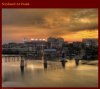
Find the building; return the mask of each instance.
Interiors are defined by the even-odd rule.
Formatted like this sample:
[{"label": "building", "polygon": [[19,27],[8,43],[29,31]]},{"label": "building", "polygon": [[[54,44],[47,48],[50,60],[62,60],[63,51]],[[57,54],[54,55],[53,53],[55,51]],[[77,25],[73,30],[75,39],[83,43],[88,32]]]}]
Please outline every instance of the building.
[{"label": "building", "polygon": [[49,37],[47,40],[48,43],[50,48],[54,48],[58,49],[63,47],[64,41],[64,39],[62,38],[57,38]]},{"label": "building", "polygon": [[98,39],[94,38],[87,38],[89,39],[84,39],[83,38],[82,43],[86,45],[84,46],[98,46]]}]

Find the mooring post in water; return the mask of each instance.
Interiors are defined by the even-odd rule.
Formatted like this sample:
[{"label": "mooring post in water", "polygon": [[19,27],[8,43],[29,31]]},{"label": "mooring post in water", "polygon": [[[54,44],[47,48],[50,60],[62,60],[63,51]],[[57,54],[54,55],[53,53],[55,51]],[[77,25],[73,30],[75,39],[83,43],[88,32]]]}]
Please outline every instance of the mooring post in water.
[{"label": "mooring post in water", "polygon": [[15,57],[13,55],[14,63],[15,61]]},{"label": "mooring post in water", "polygon": [[8,55],[8,62],[10,62],[10,59]]},{"label": "mooring post in water", "polygon": [[18,62],[20,60],[20,56],[18,56],[17,59]]},{"label": "mooring post in water", "polygon": [[42,59],[44,63],[44,69],[47,69],[47,64],[48,66],[47,62],[47,58],[44,54],[44,53],[43,51]]},{"label": "mooring post in water", "polygon": [[21,59],[20,64],[21,73],[24,74],[24,59]]},{"label": "mooring post in water", "polygon": [[66,62],[66,57],[64,52],[62,52],[62,56],[61,61],[62,66],[64,69],[66,64],[67,60]]},{"label": "mooring post in water", "polygon": [[7,57],[5,55],[5,62],[7,62]]},{"label": "mooring post in water", "polygon": [[9,62],[9,56],[7,56],[7,62]]},{"label": "mooring post in water", "polygon": [[77,67],[79,65],[80,55],[78,53],[75,57],[75,63]]},{"label": "mooring post in water", "polygon": [[47,69],[47,59],[44,59],[44,69]]}]

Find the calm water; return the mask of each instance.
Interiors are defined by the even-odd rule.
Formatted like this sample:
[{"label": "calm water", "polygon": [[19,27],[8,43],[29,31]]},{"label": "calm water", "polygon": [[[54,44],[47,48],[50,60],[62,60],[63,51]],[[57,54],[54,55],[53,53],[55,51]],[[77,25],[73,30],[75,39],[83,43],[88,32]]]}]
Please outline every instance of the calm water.
[{"label": "calm water", "polygon": [[49,66],[47,70],[44,70],[43,66],[43,62],[42,60],[38,60],[28,61],[26,63],[25,71],[23,75],[21,74],[20,67],[20,59],[19,57],[19,61],[17,57],[16,56],[15,61],[13,61],[11,57],[9,58],[10,62],[5,62],[5,58],[2,58],[2,86],[5,87],[98,87],[98,66],[96,65],[84,65],[80,63],[81,64],[77,67],[76,68],[74,60],[69,61],[66,63],[66,67],[67,68],[63,69],[60,62],[48,62]]}]

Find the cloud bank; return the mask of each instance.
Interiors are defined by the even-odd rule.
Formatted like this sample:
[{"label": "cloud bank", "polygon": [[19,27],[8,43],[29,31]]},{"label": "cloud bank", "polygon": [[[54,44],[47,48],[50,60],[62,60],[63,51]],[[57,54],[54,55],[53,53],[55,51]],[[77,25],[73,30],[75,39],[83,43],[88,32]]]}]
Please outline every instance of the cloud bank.
[{"label": "cloud bank", "polygon": [[[3,40],[8,39],[10,40],[14,33],[17,37],[19,34],[19,39],[22,39],[24,37],[31,37],[46,38],[50,36],[60,37],[66,35],[68,35],[74,33],[85,31],[92,31],[98,30],[98,9],[3,9],[2,12],[2,36]],[[15,40],[14,38],[11,40]],[[17,38],[16,40],[18,40]]]}]

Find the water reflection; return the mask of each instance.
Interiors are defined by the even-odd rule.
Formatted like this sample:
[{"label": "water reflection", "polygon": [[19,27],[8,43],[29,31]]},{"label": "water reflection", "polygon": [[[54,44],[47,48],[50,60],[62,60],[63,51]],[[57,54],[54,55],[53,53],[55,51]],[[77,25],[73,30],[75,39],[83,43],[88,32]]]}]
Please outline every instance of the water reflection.
[{"label": "water reflection", "polygon": [[60,62],[48,62],[48,67],[46,71],[44,71],[44,68],[43,61],[39,60],[27,60],[26,65],[25,67],[24,65],[24,72],[21,71],[20,64],[20,59],[16,61],[17,58],[15,58],[15,62],[11,60],[10,62],[5,62],[3,58],[2,69],[2,78],[3,84],[2,82],[3,87],[34,87],[97,87],[98,85],[98,66],[84,65],[81,64],[77,67],[76,68],[75,61],[76,60],[68,60],[68,61],[65,66],[65,69],[62,69],[62,66]]}]

